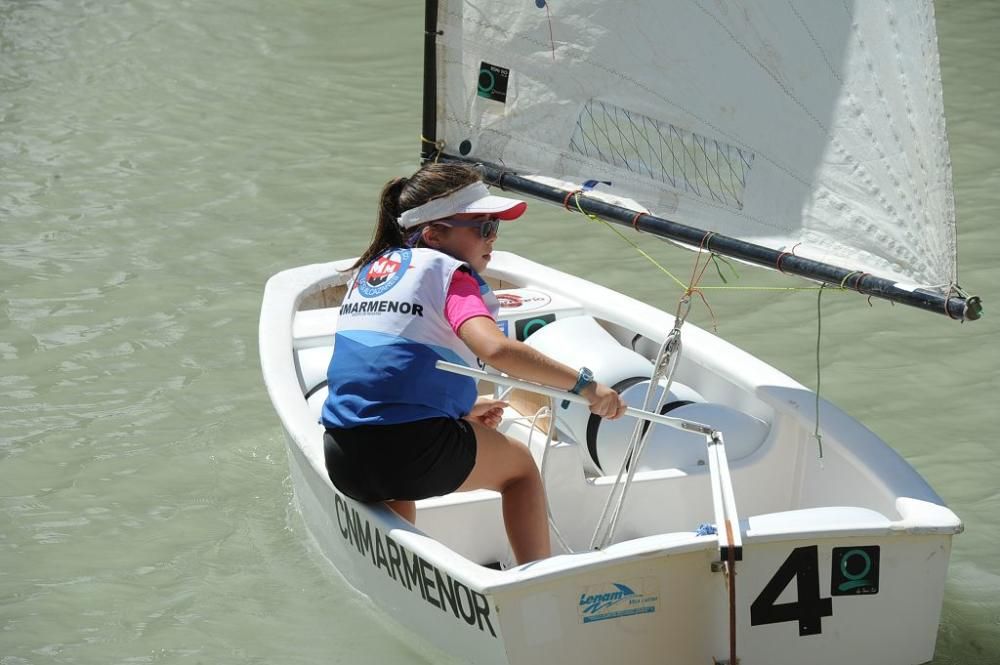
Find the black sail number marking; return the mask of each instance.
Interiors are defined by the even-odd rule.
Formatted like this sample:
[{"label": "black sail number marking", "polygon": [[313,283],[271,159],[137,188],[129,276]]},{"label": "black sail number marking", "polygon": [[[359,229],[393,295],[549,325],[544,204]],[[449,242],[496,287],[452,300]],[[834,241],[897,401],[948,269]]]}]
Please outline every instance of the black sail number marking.
[{"label": "black sail number marking", "polygon": [[[820,591],[817,546],[795,548],[751,605],[751,625],[757,625],[798,621],[800,637],[822,633],[821,617],[832,616],[832,598],[820,598]],[[796,584],[797,598],[795,602],[777,604],[777,599],[794,578]]]}]

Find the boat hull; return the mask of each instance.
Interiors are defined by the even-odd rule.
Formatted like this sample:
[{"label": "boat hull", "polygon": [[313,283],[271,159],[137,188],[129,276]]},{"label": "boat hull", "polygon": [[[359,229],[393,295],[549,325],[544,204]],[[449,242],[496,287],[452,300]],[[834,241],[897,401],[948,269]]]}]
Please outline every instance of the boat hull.
[{"label": "boat hull", "polygon": [[[442,560],[421,549],[421,538],[384,511],[359,504],[332,488],[290,437],[288,448],[296,499],[305,523],[317,546],[348,583],[403,626],[442,651],[476,664],[578,663],[582,662],[703,663],[727,658],[729,634],[729,578],[716,564],[719,552],[709,541],[692,550],[690,540],[639,555],[609,556],[577,567],[567,555],[533,581],[502,582],[503,573],[482,569],[487,575],[463,575],[455,561]],[[756,543],[749,537],[736,570],[736,638],[739,656],[743,664],[911,665],[932,659],[951,544],[950,536],[897,534],[882,536],[788,538]],[[837,595],[835,580],[849,583],[865,571],[868,584]],[[878,550],[877,569],[867,571],[861,554]],[[769,586],[779,593],[772,601],[765,593]]]},{"label": "boat hull", "polygon": [[[730,569],[720,562],[720,537],[697,526],[712,519],[709,474],[696,448],[671,458],[678,467],[637,472],[617,537],[597,552],[587,545],[614,478],[593,474],[579,445],[564,441],[550,448],[544,473],[553,515],[575,551],[502,571],[488,565],[504,559],[507,551],[498,495],[484,490],[419,501],[416,527],[383,506],[358,504],[335,489],[326,475],[316,393],[330,356],[337,304],[323,299],[346,278],[334,264],[287,271],[269,281],[261,321],[261,358],[265,381],[284,428],[295,496],[309,535],[346,582],[425,643],[464,662],[494,664],[615,662],[696,664],[729,660],[732,640],[743,665],[830,664],[914,665],[932,659],[953,535],[962,531],[961,522],[908,464],[868,430],[832,405],[820,401],[825,456],[819,460],[810,437],[815,425],[815,395],[782,374],[693,326],[685,328],[688,365],[680,370],[702,394],[734,404],[767,422],[767,439],[730,452],[732,483],[744,517],[734,527],[743,539],[732,595]],[[496,253],[491,278],[502,285],[535,289],[519,292],[521,307],[541,302],[559,317],[594,315],[626,342],[670,328],[668,315],[590,283],[504,253]],[[539,460],[542,435],[532,439],[530,426],[514,417],[501,427],[527,444]]]}]

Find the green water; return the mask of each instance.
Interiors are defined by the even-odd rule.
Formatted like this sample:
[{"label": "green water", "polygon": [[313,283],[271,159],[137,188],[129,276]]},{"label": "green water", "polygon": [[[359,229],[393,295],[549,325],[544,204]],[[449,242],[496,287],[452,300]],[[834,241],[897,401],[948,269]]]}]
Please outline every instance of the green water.
[{"label": "green water", "polygon": [[[256,352],[257,311],[266,278],[287,267],[357,254],[369,238],[378,188],[387,178],[413,170],[418,146],[422,9],[420,3],[221,0],[214,2],[0,0],[0,665],[55,663],[426,663],[433,657],[377,614],[316,558],[294,509],[280,427],[262,387]],[[960,278],[986,301],[987,318],[968,324],[835,292],[823,295],[822,393],[889,441],[923,474],[966,523],[967,532],[955,540],[935,663],[1000,664],[1000,457],[997,452],[1000,304],[997,212],[1000,208],[999,44],[1000,3],[951,0],[937,5],[946,105],[960,224]],[[501,246],[671,309],[678,295],[672,284],[605,229],[582,230],[583,218],[533,204],[529,218],[501,238]],[[809,385],[815,385],[816,293],[712,292],[708,295],[721,335]],[[680,275],[690,272],[692,256],[654,242],[644,245]],[[742,284],[788,284],[769,275],[741,267]],[[699,325],[711,326],[712,318],[702,306],[692,316]]]}]

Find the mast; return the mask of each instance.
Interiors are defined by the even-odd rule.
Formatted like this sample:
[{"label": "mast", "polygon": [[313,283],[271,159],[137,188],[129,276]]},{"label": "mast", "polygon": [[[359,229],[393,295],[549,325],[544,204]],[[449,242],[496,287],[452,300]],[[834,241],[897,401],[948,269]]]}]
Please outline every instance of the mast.
[{"label": "mast", "polygon": [[437,26],[438,14],[438,0],[426,0],[425,5],[424,38],[424,66],[421,150],[421,161],[431,159],[436,151],[436,113],[437,95],[436,40],[439,33]]},{"label": "mast", "polygon": [[[573,206],[564,206],[570,211],[594,215],[606,221],[707,250],[721,255],[837,287],[842,286],[863,294],[937,313],[959,321],[976,320],[981,317],[982,307],[979,296],[962,297],[958,295],[937,293],[919,289],[907,290],[894,281],[858,271],[854,271],[689,226],[652,214],[644,214],[585,196],[573,198]],[[437,159],[474,165],[482,171],[488,184],[563,206],[573,192],[533,181],[496,165],[444,154]]]}]

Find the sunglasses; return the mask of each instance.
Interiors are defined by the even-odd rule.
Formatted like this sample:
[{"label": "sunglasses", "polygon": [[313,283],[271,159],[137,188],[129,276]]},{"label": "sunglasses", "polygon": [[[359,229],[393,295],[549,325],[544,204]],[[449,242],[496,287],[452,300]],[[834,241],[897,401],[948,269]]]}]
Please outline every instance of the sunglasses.
[{"label": "sunglasses", "polygon": [[465,220],[455,219],[436,220],[434,223],[439,223],[450,227],[467,228],[473,228],[478,227],[482,239],[487,239],[498,236],[501,220],[495,217],[492,217],[486,221]]}]

